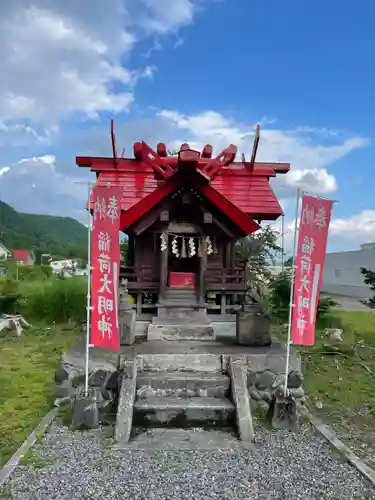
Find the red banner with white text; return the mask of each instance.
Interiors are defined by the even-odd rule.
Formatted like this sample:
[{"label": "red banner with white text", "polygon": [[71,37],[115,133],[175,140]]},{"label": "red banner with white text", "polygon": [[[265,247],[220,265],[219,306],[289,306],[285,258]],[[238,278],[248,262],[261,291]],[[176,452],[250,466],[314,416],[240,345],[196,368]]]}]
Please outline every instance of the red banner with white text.
[{"label": "red banner with white text", "polygon": [[309,196],[303,196],[298,239],[296,258],[291,338],[292,344],[307,345],[313,345],[315,340],[315,330],[316,318],[324,265],[329,227],[333,201]]},{"label": "red banner with white text", "polygon": [[93,204],[92,247],[91,253],[92,259],[91,304],[91,343],[93,347],[103,347],[116,351],[120,351],[120,337],[118,311],[120,254],[119,227],[120,217],[120,206],[122,190],[116,186],[95,186],[92,198]]}]

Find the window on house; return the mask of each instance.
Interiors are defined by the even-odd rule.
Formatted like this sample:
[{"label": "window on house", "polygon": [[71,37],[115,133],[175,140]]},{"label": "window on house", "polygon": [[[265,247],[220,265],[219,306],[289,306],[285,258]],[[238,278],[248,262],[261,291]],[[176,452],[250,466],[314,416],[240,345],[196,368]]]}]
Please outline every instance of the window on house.
[{"label": "window on house", "polygon": [[341,276],[341,270],[337,269],[336,270],[335,268],[334,273],[335,278],[340,278]]}]

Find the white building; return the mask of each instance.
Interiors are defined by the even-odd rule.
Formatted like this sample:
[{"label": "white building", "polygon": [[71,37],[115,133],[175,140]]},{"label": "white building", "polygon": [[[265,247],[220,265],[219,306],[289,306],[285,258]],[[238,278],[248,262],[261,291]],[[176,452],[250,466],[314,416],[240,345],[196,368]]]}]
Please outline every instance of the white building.
[{"label": "white building", "polygon": [[323,275],[322,290],[329,294],[357,298],[368,298],[374,295],[369,285],[365,285],[363,276],[360,271],[361,266],[369,269],[375,271],[375,242],[361,245],[359,249],[354,251],[338,252],[326,254],[326,258]]},{"label": "white building", "polygon": [[4,261],[11,257],[12,254],[11,253],[1,242],[0,245],[0,261]]}]

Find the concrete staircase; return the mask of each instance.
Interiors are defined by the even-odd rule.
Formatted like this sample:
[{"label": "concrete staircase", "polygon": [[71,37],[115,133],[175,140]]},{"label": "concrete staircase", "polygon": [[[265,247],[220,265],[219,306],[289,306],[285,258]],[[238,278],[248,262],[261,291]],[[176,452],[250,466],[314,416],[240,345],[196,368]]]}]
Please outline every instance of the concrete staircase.
[{"label": "concrete staircase", "polygon": [[170,372],[142,371],[137,378],[137,388],[134,409],[134,419],[135,425],[145,427],[150,426],[188,427],[186,426],[207,427],[218,426],[222,427],[233,426],[235,422],[235,407],[230,398],[230,380],[229,376],[219,372],[174,371]]},{"label": "concrete staircase", "polygon": [[158,314],[153,318],[151,323],[148,328],[147,340],[214,340],[214,330],[209,321],[205,304],[198,304],[195,290],[189,289],[168,288],[162,301],[158,306]]},{"label": "concrete staircase", "polygon": [[126,373],[123,378],[119,398],[115,431],[115,442],[126,444],[130,440],[132,426],[138,429],[167,428],[183,428],[200,427],[204,429],[236,429],[240,440],[250,442],[254,437],[247,385],[247,363],[241,358],[229,358],[227,368],[224,370],[222,356],[203,354],[170,355],[166,354],[147,354],[127,364]]},{"label": "concrete staircase", "polygon": [[165,293],[164,297],[162,301],[162,305],[168,307],[191,307],[198,308],[197,295],[195,289],[183,288],[173,288],[167,287]]}]

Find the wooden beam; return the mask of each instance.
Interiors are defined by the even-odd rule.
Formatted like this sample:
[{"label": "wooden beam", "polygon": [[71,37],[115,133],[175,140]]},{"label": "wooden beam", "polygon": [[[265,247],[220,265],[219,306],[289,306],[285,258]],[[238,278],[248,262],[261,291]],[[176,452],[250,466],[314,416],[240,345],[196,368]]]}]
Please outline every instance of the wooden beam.
[{"label": "wooden beam", "polygon": [[113,164],[115,168],[116,170],[117,168],[117,159],[116,142],[114,126],[114,121],[115,120],[111,119],[110,129],[111,137],[112,148],[113,158]]},{"label": "wooden beam", "polygon": [[121,213],[120,223],[120,227],[122,231],[126,231],[129,226],[131,226],[138,220],[146,213],[153,208],[175,190],[179,186],[179,181],[174,177],[168,180],[169,181],[157,188],[152,192],[130,208],[130,209]]},{"label": "wooden beam", "polygon": [[221,212],[225,213],[242,232],[246,235],[251,234],[261,228],[256,222],[212,187],[213,186],[207,185],[201,185],[200,190],[204,196],[216,206]]},{"label": "wooden beam", "polygon": [[253,146],[251,158],[250,163],[253,164],[255,163],[256,157],[257,152],[260,138],[260,125],[257,125],[256,128],[255,136]]},{"label": "wooden beam", "polygon": [[[212,222],[220,228],[225,234],[231,238],[233,238],[236,236],[234,232],[230,230],[226,224],[220,221],[212,214]],[[207,213],[203,207],[201,205],[200,208],[202,212],[204,216],[206,212]]]},{"label": "wooden beam", "polygon": [[[113,162],[113,158],[103,157],[94,157],[76,156],[76,165],[82,168],[89,168],[95,172],[107,171],[126,172],[144,172],[144,173],[152,171],[151,168],[140,160],[124,158],[117,158],[117,169],[114,168]],[[254,174],[265,175],[272,171],[279,174],[287,173],[290,169],[290,163],[282,162],[278,163],[266,162],[254,162]],[[244,164],[241,162],[232,162],[233,168],[229,167],[220,173],[223,175],[231,175],[235,172],[239,175],[243,175],[245,169],[239,169],[234,167],[239,167]],[[166,160],[170,166],[177,166],[178,161],[178,157],[171,157],[165,158],[161,157],[159,162],[164,163]],[[199,161],[199,166],[201,167],[210,161],[210,159],[201,157]]]},{"label": "wooden beam", "polygon": [[151,226],[152,224],[158,220],[161,209],[158,210],[155,210],[150,214],[147,216],[138,224],[133,228],[132,227],[133,231],[137,236],[141,234]]}]

